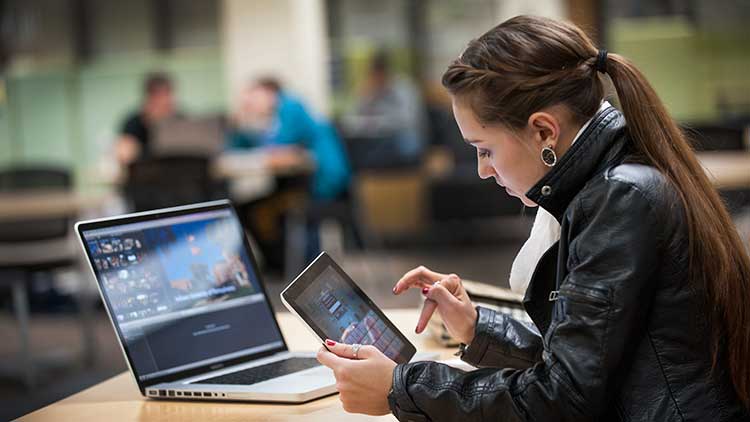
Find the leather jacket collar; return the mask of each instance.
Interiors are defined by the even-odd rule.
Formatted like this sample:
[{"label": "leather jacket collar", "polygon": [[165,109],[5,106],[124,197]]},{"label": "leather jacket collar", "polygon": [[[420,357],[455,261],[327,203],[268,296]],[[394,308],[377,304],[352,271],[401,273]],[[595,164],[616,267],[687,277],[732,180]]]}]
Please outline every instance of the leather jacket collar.
[{"label": "leather jacket collar", "polygon": [[625,128],[625,118],[616,108],[610,106],[598,112],[578,139],[558,161],[556,165],[526,193],[527,197],[549,212],[560,222],[564,213],[570,203],[592,177],[623,157],[626,147],[626,137],[619,136]]}]

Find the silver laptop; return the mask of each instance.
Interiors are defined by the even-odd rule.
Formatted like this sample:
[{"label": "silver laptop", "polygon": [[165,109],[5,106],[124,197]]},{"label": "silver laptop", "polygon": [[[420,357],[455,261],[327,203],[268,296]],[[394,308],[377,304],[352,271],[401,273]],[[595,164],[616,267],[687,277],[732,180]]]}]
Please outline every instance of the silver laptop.
[{"label": "silver laptop", "polygon": [[318,364],[313,353],[293,353],[288,351],[242,228],[229,201],[215,201],[206,203],[76,223],[76,229],[129,367],[142,394],[151,398],[170,399],[302,402],[335,393],[335,380],[330,370]]},{"label": "silver laptop", "polygon": [[224,150],[224,142],[223,125],[221,119],[217,117],[205,116],[207,117],[176,117],[165,120],[155,125],[155,135],[152,150],[155,155],[190,154],[208,156],[216,156]]}]

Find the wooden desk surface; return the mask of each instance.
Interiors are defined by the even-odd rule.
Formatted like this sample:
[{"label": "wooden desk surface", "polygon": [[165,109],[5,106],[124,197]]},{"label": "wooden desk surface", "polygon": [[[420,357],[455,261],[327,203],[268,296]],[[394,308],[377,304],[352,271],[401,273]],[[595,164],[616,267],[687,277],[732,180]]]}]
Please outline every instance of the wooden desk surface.
[{"label": "wooden desk surface", "polygon": [[230,152],[222,154],[214,161],[213,170],[217,176],[229,179],[258,176],[285,176],[312,173],[315,169],[315,163],[311,155],[306,150],[283,148],[278,148],[277,150],[263,149]]},{"label": "wooden desk surface", "polygon": [[734,188],[750,188],[750,152],[743,151],[729,152],[722,151],[720,152],[701,152],[697,154],[700,162],[706,171],[709,177],[717,188],[731,189]]},{"label": "wooden desk surface", "polygon": [[[259,148],[247,150],[230,151],[219,154],[211,160],[211,171],[214,177],[229,179],[238,179],[250,177],[262,177],[285,176],[311,173],[315,170],[316,164],[311,154],[304,150],[285,148]],[[113,162],[102,162],[86,170],[86,178],[92,185],[117,186],[123,184],[125,176],[124,169]]]},{"label": "wooden desk surface", "polygon": [[40,191],[17,193],[0,193],[0,221],[16,221],[20,219],[54,218],[59,217],[74,217],[81,211],[85,209],[99,206],[110,197],[106,194],[84,194],[73,191],[63,190],[38,190]]},{"label": "wooden desk surface", "polygon": [[[141,396],[134,381],[129,373],[122,373],[95,386],[20,418],[23,422],[54,421],[99,422],[103,420],[112,421],[240,421],[244,422],[260,420],[267,421],[375,421],[395,421],[394,417],[390,415],[375,417],[348,414],[343,409],[337,395],[327,397],[299,405],[283,404],[265,404],[189,401],[166,401],[147,399]],[[448,358],[456,350],[443,348],[426,334],[416,335],[414,331],[418,315],[418,309],[395,309],[386,311],[388,316],[416,346],[419,351],[439,351],[442,358]],[[283,334],[291,350],[318,350],[318,342],[295,317],[288,313],[279,313],[278,318]]]}]

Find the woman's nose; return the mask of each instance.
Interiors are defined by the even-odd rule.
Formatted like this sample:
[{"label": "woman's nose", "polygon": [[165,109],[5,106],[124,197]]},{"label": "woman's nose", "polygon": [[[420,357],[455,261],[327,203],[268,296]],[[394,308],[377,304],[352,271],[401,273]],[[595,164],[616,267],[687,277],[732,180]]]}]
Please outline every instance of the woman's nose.
[{"label": "woman's nose", "polygon": [[479,160],[478,163],[478,169],[477,167],[478,174],[481,179],[487,179],[494,176],[494,170],[491,165],[489,165],[483,162],[483,160]]}]

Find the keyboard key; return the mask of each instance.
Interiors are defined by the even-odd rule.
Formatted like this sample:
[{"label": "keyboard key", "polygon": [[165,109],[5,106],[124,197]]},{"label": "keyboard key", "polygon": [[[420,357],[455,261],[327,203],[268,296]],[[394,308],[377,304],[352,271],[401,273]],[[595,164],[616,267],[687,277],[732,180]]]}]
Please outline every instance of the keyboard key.
[{"label": "keyboard key", "polygon": [[320,365],[315,358],[291,358],[274,362],[219,376],[195,382],[195,384],[219,384],[242,385],[250,385],[271,379],[319,366]]}]

